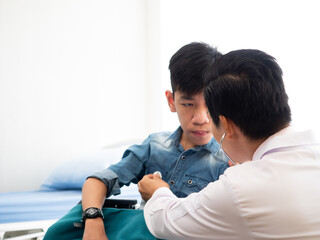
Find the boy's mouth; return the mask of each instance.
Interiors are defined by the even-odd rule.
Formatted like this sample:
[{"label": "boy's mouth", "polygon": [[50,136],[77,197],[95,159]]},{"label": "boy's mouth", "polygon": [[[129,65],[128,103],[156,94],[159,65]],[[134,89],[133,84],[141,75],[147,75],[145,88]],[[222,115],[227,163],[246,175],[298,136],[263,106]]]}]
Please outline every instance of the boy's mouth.
[{"label": "boy's mouth", "polygon": [[198,130],[196,131],[192,131],[193,134],[197,136],[202,137],[208,134],[209,132],[210,131]]}]

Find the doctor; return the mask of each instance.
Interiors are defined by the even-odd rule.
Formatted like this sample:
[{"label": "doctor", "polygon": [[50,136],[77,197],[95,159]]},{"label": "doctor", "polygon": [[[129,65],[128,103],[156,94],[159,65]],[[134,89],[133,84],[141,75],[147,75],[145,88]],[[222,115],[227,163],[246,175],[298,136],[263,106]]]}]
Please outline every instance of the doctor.
[{"label": "doctor", "polygon": [[220,142],[220,146],[228,157],[239,164],[226,170],[219,180],[209,184],[206,188],[185,198],[178,198],[174,196],[164,181],[154,175],[146,175],[139,183],[139,190],[143,199],[148,200],[144,210],[146,223],[151,233],[157,237],[163,239],[293,239],[297,240],[320,239],[320,146],[311,131],[298,131],[291,126],[291,113],[282,78],[282,71],[273,57],[261,51],[247,49],[234,51],[223,56],[210,67],[206,76],[205,100],[213,121],[213,134],[216,140]]}]

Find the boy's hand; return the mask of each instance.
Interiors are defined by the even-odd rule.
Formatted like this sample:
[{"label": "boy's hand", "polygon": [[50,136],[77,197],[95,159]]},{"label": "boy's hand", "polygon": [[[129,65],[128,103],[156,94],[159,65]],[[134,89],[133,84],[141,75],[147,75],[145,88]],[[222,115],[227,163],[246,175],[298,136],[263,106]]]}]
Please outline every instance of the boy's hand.
[{"label": "boy's hand", "polygon": [[139,191],[143,200],[147,201],[151,198],[153,194],[158,188],[165,187],[169,188],[169,186],[166,182],[162,180],[158,174],[148,174],[150,175],[145,175],[141,181],[139,182],[138,183]]},{"label": "boy's hand", "polygon": [[85,227],[84,231],[83,240],[108,240],[107,236],[106,235],[104,226],[103,219],[99,218],[94,218],[96,219],[87,219],[85,223]]}]

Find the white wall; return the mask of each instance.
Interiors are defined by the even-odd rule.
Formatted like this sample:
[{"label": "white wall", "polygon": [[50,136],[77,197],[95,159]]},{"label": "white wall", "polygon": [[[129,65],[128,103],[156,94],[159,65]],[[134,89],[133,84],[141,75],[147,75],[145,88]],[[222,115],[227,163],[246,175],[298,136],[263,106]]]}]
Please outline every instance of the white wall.
[{"label": "white wall", "polygon": [[164,96],[164,91],[170,88],[168,62],[173,53],[186,44],[193,41],[203,41],[216,46],[224,53],[239,48],[258,48],[267,52],[276,57],[284,72],[284,78],[293,114],[293,123],[299,126],[315,127],[320,133],[320,116],[317,105],[320,101],[318,68],[320,52],[319,22],[318,5],[317,0],[227,0],[223,1],[217,0],[84,0],[0,0],[0,192],[36,189],[50,172],[63,161],[113,143],[134,139],[144,138],[150,132],[175,129],[178,123],[176,116],[169,111]]},{"label": "white wall", "polygon": [[92,151],[107,145],[131,139],[144,138],[149,131],[146,94],[147,78],[146,67],[147,57],[146,40],[147,18],[145,1],[139,0],[93,0],[89,1],[79,0],[32,0],[28,1],[16,0],[0,0],[0,192],[36,189],[50,172],[62,162],[78,155]]}]

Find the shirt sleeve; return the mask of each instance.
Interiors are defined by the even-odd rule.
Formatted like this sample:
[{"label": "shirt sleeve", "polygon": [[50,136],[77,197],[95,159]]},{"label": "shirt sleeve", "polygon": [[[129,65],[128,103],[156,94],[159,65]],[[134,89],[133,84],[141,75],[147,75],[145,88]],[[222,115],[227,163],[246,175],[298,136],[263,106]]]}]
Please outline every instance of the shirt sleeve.
[{"label": "shirt sleeve", "polygon": [[151,233],[158,238],[163,239],[253,239],[249,235],[237,206],[234,202],[232,195],[223,180],[218,180],[210,184],[200,192],[191,194],[185,198],[176,198],[168,188],[161,188],[156,191],[152,197],[146,204],[144,210],[144,215],[147,226]]},{"label": "shirt sleeve", "polygon": [[104,183],[106,185],[107,189],[107,197],[111,196],[112,195],[117,195],[121,193],[119,184],[119,180],[117,174],[114,173],[111,169],[107,168],[97,172],[87,177],[90,178],[94,178],[98,179]]},{"label": "shirt sleeve", "polygon": [[88,178],[96,178],[103,182],[107,187],[107,196],[120,194],[120,188],[124,185],[130,185],[130,183],[137,183],[145,175],[145,171],[147,163],[149,159],[150,151],[150,142],[148,137],[142,144],[138,145],[133,145],[128,148],[124,153],[122,159],[117,163],[112,165],[106,169],[97,172],[89,176]]}]

